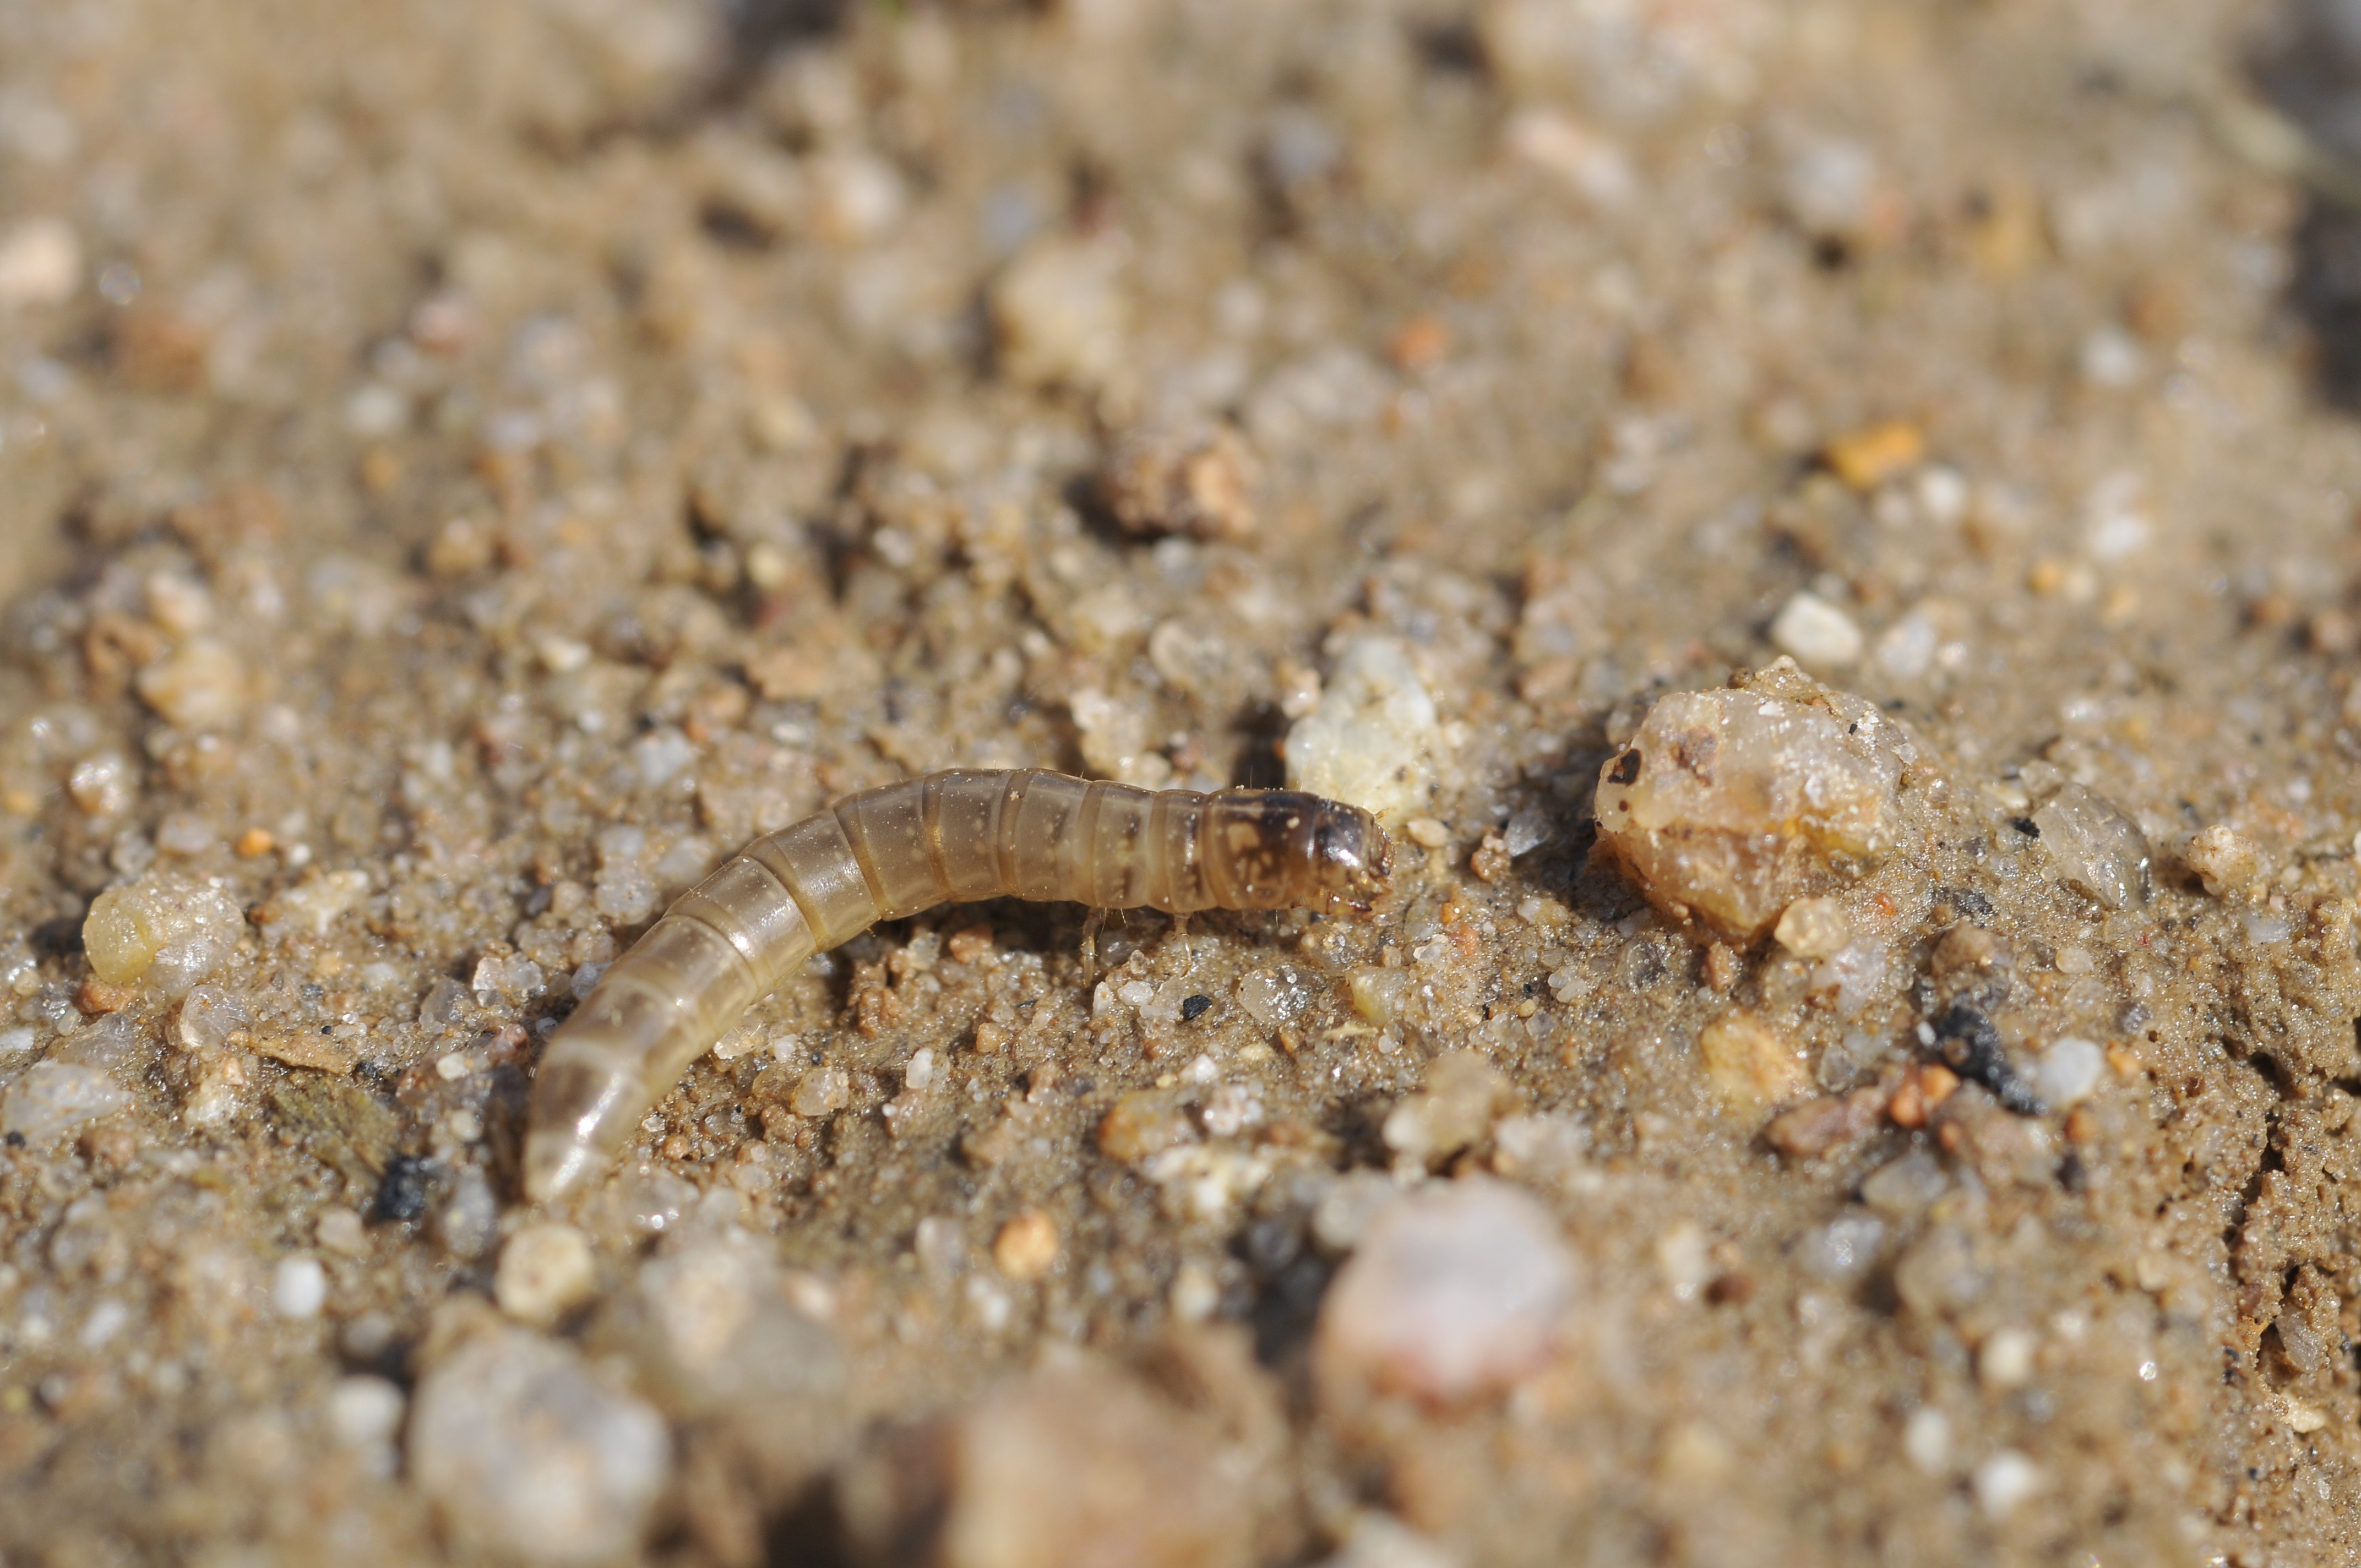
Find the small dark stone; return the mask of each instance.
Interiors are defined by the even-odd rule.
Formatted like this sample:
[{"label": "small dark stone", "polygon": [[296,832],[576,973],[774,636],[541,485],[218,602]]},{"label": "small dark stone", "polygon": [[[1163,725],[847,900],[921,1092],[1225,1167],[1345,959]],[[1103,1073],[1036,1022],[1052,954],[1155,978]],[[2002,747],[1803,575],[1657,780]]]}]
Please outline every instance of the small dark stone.
[{"label": "small dark stone", "polygon": [[434,1171],[431,1161],[422,1157],[401,1155],[394,1157],[387,1165],[372,1211],[372,1218],[382,1223],[409,1223],[423,1218],[429,1206]]},{"label": "small dark stone", "polygon": [[1950,906],[1961,917],[1979,925],[1986,925],[1994,918],[1995,911],[1989,898],[1982,893],[1972,889],[1948,887],[1938,890],[1938,903]]},{"label": "small dark stone", "polygon": [[1206,1012],[1213,1004],[1212,997],[1202,994],[1193,994],[1181,1001],[1180,1011],[1182,1021],[1192,1022]]},{"label": "small dark stone", "polygon": [[2037,839],[2041,837],[2039,826],[2032,817],[2016,817],[2011,819],[2011,826],[2021,834]]},{"label": "small dark stone", "polygon": [[12,1130],[6,1133],[3,1140],[9,1148],[20,1148],[26,1146],[27,1139],[21,1132]]},{"label": "small dark stone", "polygon": [[1936,1022],[1935,1030],[1945,1062],[1965,1079],[1989,1089],[2006,1109],[2022,1115],[2040,1115],[2046,1107],[2007,1059],[1997,1028],[1984,1013],[1966,1003],[1955,1003]]}]

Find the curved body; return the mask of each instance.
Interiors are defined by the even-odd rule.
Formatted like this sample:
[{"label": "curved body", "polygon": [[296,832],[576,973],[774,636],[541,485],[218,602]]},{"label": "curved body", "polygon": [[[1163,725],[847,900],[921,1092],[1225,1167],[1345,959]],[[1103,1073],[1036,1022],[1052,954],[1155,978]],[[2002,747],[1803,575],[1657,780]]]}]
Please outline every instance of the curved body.
[{"label": "curved body", "polygon": [[1009,896],[1185,914],[1211,908],[1264,909],[1364,903],[1389,872],[1389,844],[1373,818],[1356,807],[1290,791],[1157,792],[1037,770],[945,771],[863,793],[751,845],[679,900],[611,969],[553,1036],[534,1080],[524,1154],[524,1185],[534,1201],[555,1197],[605,1167],[659,1097],[749,1006],[814,954],[843,943],[878,921],[909,916],[942,903]]}]

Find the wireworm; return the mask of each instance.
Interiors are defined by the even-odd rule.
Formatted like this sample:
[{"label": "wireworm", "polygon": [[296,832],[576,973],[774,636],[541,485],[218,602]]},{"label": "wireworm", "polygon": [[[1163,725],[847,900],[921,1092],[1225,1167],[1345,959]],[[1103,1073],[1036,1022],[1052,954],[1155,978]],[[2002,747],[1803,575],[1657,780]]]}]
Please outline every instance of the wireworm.
[{"label": "wireworm", "polygon": [[1080,902],[1100,909],[1150,907],[1178,916],[1202,910],[1367,905],[1390,871],[1390,843],[1373,817],[1357,807],[1290,790],[1153,791],[1037,770],[946,771],[854,795],[833,807],[754,842],[683,897],[620,959],[552,1037],[533,1086],[523,1158],[525,1190],[537,1201],[561,1195],[608,1165],[661,1095],[750,1005],[817,952],[837,947],[879,921],[906,916],[942,903],[1006,896]]}]

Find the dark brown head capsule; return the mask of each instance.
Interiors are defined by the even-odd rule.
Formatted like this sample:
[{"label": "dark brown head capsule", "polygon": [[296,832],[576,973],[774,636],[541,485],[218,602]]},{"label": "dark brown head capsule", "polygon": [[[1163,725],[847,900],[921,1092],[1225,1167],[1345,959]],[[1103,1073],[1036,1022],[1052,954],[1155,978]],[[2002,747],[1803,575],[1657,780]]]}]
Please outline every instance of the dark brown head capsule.
[{"label": "dark brown head capsule", "polygon": [[1204,861],[1220,905],[1235,908],[1312,907],[1341,904],[1365,907],[1376,896],[1390,869],[1390,847],[1385,833],[1365,810],[1298,791],[1231,790],[1208,797]]}]

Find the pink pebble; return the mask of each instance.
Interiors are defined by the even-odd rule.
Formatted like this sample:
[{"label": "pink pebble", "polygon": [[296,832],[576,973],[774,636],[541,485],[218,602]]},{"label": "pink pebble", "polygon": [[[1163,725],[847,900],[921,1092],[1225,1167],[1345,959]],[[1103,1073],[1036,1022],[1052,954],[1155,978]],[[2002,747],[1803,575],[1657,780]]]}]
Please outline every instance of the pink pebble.
[{"label": "pink pebble", "polygon": [[1515,1188],[1479,1177],[1405,1192],[1374,1217],[1356,1252],[1334,1280],[1321,1307],[1313,1355],[1323,1397],[1331,1404],[1346,1403],[1370,1392],[1403,1394],[1437,1405],[1460,1403],[1506,1390],[1546,1361],[1576,1285],[1576,1265],[1551,1215],[1535,1199]]}]

